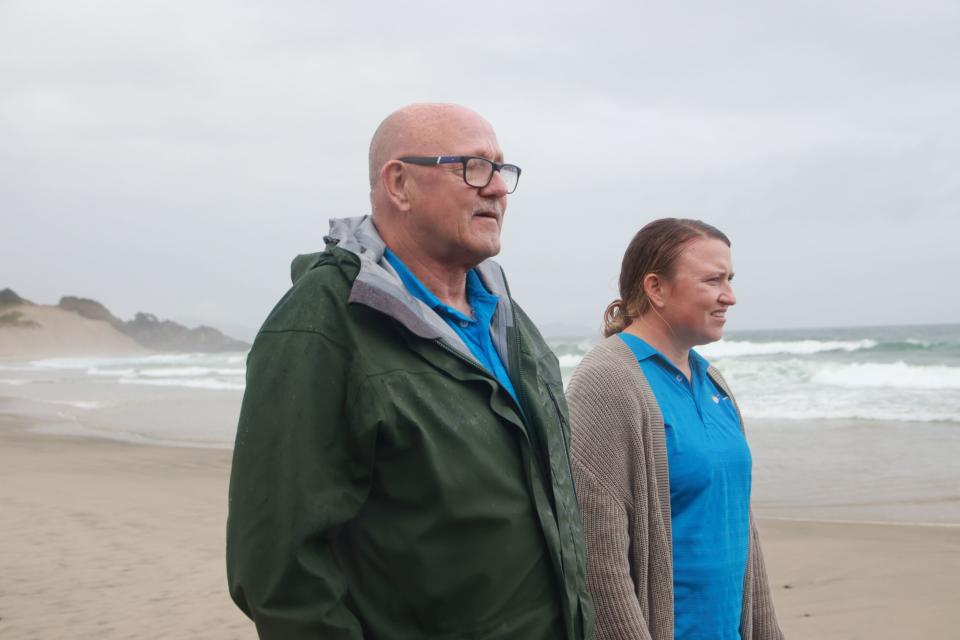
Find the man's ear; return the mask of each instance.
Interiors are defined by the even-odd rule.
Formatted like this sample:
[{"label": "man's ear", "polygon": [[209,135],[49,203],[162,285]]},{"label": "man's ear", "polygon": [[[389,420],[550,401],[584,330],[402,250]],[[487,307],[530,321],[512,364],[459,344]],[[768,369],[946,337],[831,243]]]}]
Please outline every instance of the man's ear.
[{"label": "man's ear", "polygon": [[645,293],[648,299],[654,308],[662,309],[665,305],[665,294],[664,287],[665,283],[662,277],[654,273],[649,273],[644,276],[642,284]]},{"label": "man's ear", "polygon": [[411,178],[406,166],[398,160],[393,160],[383,165],[380,174],[380,178],[384,193],[396,210],[401,211],[408,211],[410,207],[408,192]]}]

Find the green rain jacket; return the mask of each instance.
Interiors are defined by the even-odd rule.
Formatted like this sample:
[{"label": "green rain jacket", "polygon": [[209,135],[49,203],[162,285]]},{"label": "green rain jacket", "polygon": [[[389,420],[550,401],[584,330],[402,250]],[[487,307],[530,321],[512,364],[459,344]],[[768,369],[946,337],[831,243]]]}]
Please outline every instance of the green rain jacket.
[{"label": "green rain jacket", "polygon": [[520,400],[520,406],[475,359],[456,334],[428,307],[408,294],[382,255],[385,247],[369,217],[332,220],[326,251],[294,259],[293,285],[264,322],[247,360],[247,379],[233,459],[227,531],[227,571],[231,596],[265,639],[384,639],[583,640],[592,634],[592,610],[586,586],[582,526],[568,459],[569,427],[557,361],[530,320],[510,298],[500,266],[488,260],[476,268],[487,289],[501,298],[491,326],[494,342],[509,371]]}]

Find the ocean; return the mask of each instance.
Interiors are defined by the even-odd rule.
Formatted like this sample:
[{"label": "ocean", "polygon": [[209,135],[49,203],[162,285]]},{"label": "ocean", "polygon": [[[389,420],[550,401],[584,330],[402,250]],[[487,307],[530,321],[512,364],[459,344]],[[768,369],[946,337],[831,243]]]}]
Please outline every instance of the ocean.
[{"label": "ocean", "polygon": [[[762,517],[960,525],[960,325],[729,332],[725,339],[698,349],[728,378],[742,409],[754,462],[753,508]],[[92,357],[0,362],[0,412],[27,416],[35,430],[55,434],[101,437],[149,445],[232,448],[245,378],[245,353],[200,354],[188,353],[116,358]],[[565,383],[599,336],[549,339],[559,359]]]},{"label": "ocean", "polygon": [[[960,423],[960,325],[920,325],[892,327],[865,327],[729,332],[724,340],[697,348],[698,352],[718,368],[728,380],[746,417],[795,420],[836,419]],[[549,341],[560,361],[563,377],[567,380],[596,339],[570,338]]]},{"label": "ocean", "polygon": [[[761,517],[787,519],[924,524],[960,527],[960,325],[922,326],[830,328],[797,330],[728,332],[724,340],[698,348],[699,352],[724,373],[740,404],[753,457],[753,510]],[[560,360],[563,376],[567,381],[596,339],[571,338],[550,341]]]},{"label": "ocean", "polygon": [[[746,419],[790,421],[839,420],[951,424],[960,428],[960,325],[904,326],[730,332],[724,340],[697,348],[699,352],[724,373],[734,390]],[[0,397],[13,396],[51,403],[62,413],[73,411],[82,424],[88,411],[113,409],[125,402],[175,401],[187,391],[191,398],[220,397],[222,402],[239,401],[245,378],[245,353],[188,353],[122,357],[55,358],[21,362],[0,362]],[[548,339],[559,360],[565,384],[598,336]],[[216,420],[215,424],[199,424],[183,443],[230,444],[236,424]],[[170,442],[172,433],[148,433],[128,427],[142,436]]]}]

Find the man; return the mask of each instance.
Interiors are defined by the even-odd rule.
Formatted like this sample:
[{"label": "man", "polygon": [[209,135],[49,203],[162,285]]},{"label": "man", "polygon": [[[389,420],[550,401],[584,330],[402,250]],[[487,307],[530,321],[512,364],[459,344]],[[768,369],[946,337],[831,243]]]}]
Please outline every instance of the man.
[{"label": "man", "polygon": [[294,260],[293,286],[268,317],[251,350],[231,477],[227,548],[228,579],[233,600],[254,620],[261,638],[292,640],[297,638],[581,640],[591,634],[592,612],[585,585],[582,532],[568,460],[569,432],[557,361],[525,313],[511,300],[501,268],[488,258],[498,253],[507,194],[515,188],[521,170],[506,163],[492,127],[476,113],[457,105],[418,104],[396,111],[379,126],[370,147],[371,217],[332,220],[326,251]]}]

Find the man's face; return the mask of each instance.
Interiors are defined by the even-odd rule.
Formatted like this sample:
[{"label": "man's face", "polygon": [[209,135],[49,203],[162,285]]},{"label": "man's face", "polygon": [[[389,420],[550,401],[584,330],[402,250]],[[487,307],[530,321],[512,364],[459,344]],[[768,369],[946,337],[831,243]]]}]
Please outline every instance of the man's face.
[{"label": "man's face", "polygon": [[[450,265],[471,267],[500,252],[500,234],[506,206],[506,188],[499,172],[495,172],[489,184],[481,189],[465,184],[462,164],[442,164],[434,166],[405,165],[410,174],[409,190],[410,210],[407,222],[420,247],[434,259]],[[489,123],[472,113],[465,113],[449,120],[432,132],[430,143],[411,155],[467,155],[478,156],[497,162],[503,162],[503,153]]]}]

